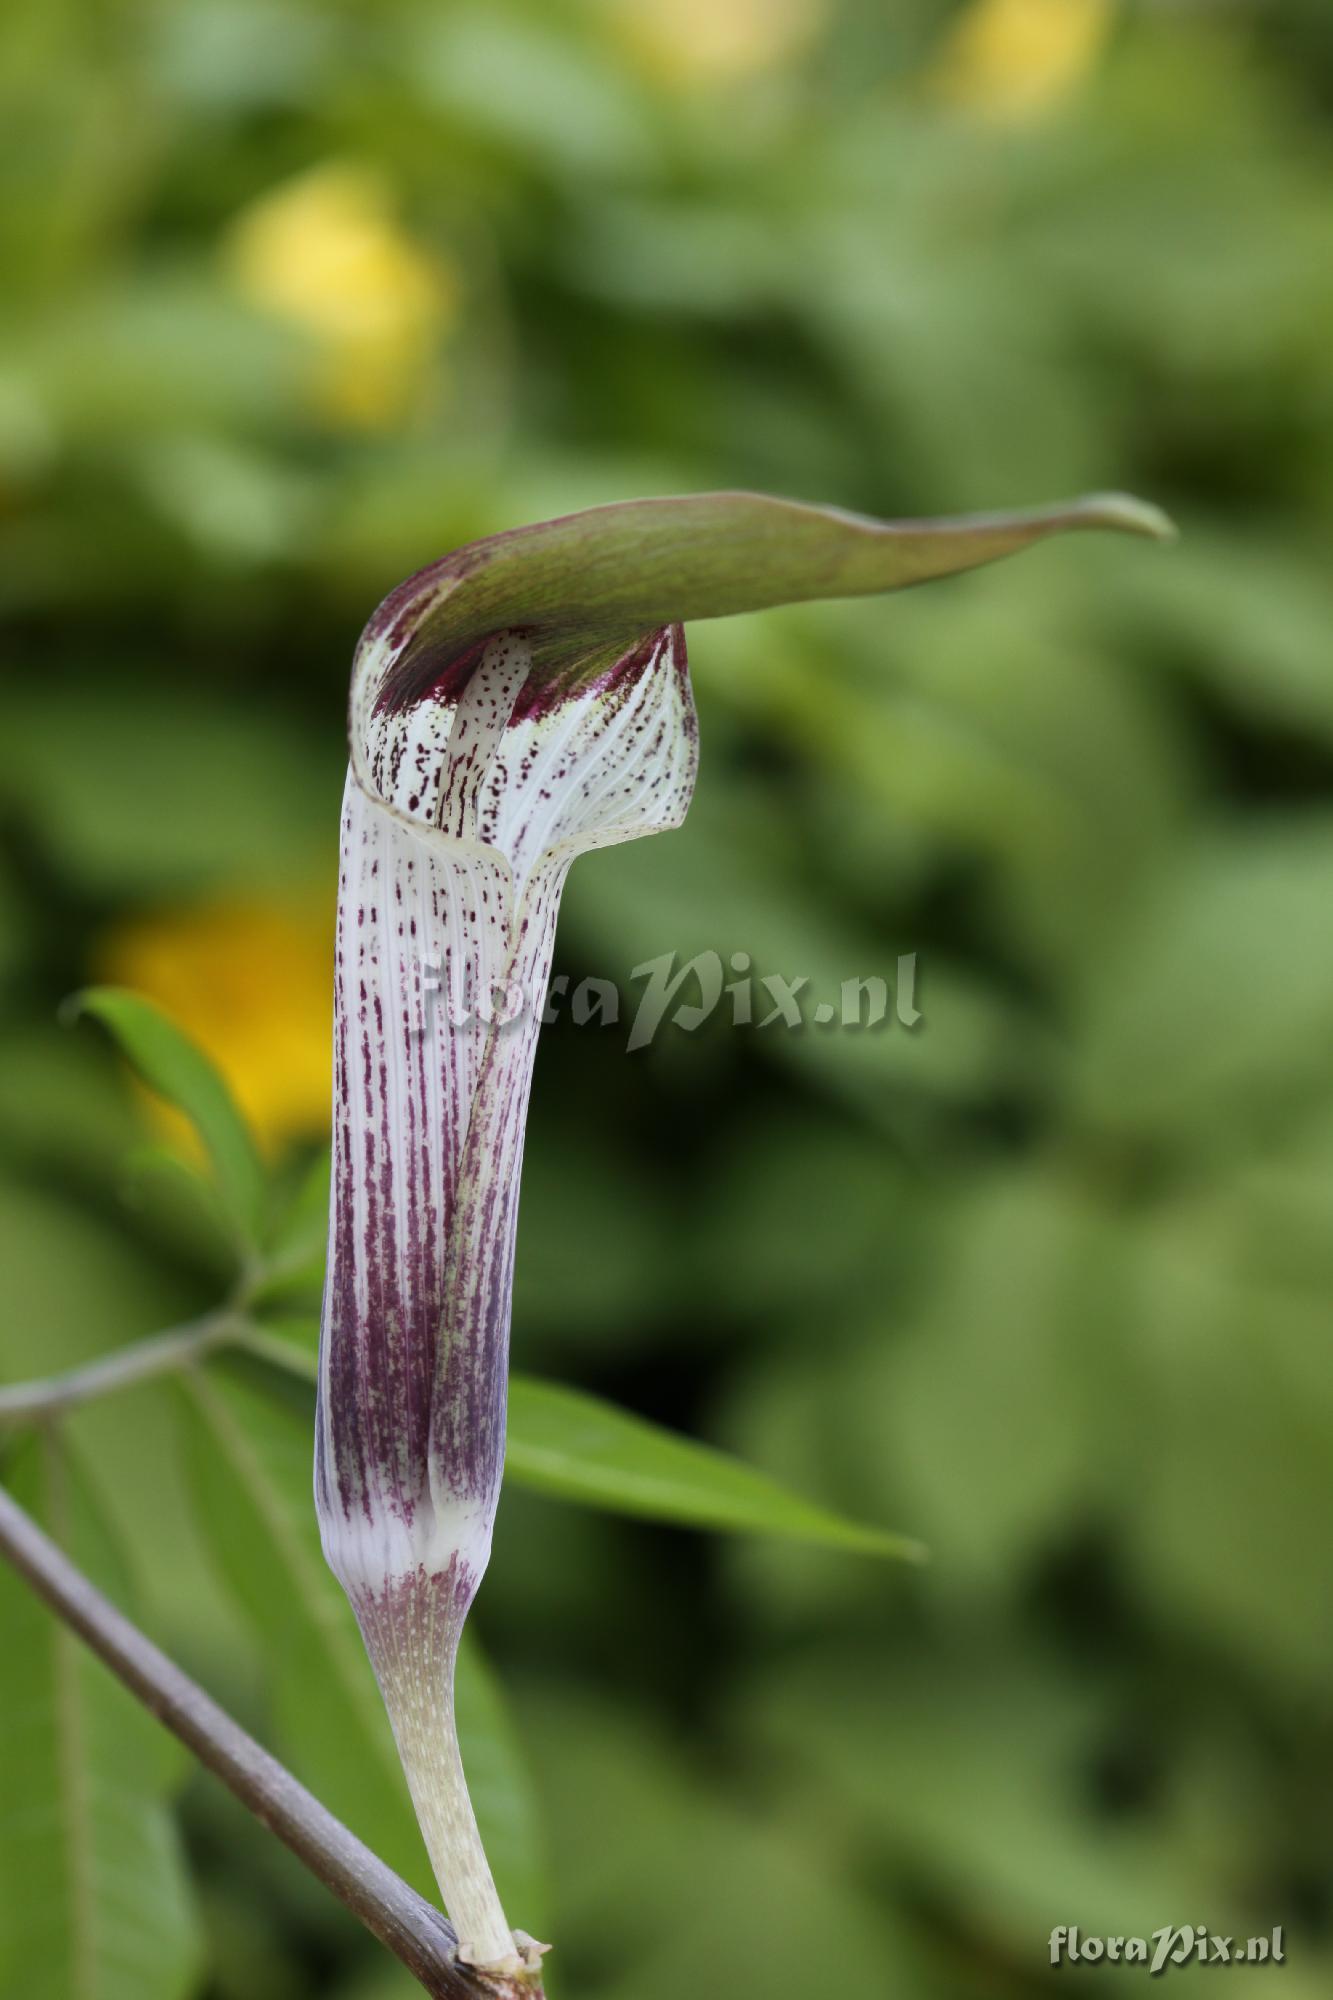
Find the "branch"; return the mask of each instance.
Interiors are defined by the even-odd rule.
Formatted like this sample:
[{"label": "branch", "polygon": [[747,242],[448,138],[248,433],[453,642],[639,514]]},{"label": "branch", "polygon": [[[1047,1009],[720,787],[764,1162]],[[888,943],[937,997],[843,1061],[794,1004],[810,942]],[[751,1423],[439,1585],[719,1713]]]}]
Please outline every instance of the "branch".
[{"label": "branch", "polygon": [[226,1308],[127,1345],[92,1362],[49,1376],[0,1387],[0,1423],[33,1424],[58,1416],[82,1404],[159,1376],[182,1370],[219,1348],[236,1347],[312,1384],[317,1372],[316,1358],[250,1320],[241,1308]]},{"label": "branch", "polygon": [[0,1487],[0,1552],[145,1706],[197,1756],[413,1974],[433,2000],[541,2000],[541,1985],[533,1976],[491,1977],[458,1961],[456,1935],[444,1916],[390,1869],[106,1599],[94,1587],[4,1489]]},{"label": "branch", "polygon": [[37,1419],[61,1413],[87,1401],[175,1369],[217,1346],[243,1338],[244,1322],[232,1313],[219,1312],[129,1345],[91,1363],[53,1376],[0,1388],[0,1421]]}]

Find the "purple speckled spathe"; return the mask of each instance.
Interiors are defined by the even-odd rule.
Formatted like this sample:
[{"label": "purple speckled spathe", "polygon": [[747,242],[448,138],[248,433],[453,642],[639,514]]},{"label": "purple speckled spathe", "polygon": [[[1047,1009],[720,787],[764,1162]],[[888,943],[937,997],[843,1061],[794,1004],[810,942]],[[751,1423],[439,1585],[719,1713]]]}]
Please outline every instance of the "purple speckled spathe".
[{"label": "purple speckled spathe", "polygon": [[411,632],[402,613],[367,629],[354,669],[352,755],[343,808],[335,985],[333,1184],[317,1411],[316,1496],[326,1556],[348,1592],[385,1697],[416,1806],[449,1909],[486,1964],[501,1961],[506,1938],[463,1784],[452,1727],[452,1666],[463,1621],[486,1565],[503,1463],[511,1288],[525,1117],[562,884],[576,854],[680,823],[692,790],[698,743],[682,633],[677,626],[581,650],[582,669],[531,685],[535,647],[526,631],[497,631],[440,666],[415,700],[385,697]]},{"label": "purple speckled spathe", "polygon": [[[317,1499],[326,1554],[358,1613],[445,1898],[479,1964],[512,1964],[515,1955],[472,1818],[454,1739],[451,1684],[459,1631],[487,1561],[503,1457],[510,1296],[525,1113],[561,886],[575,854],[680,823],[694,783],[696,734],[679,622],[817,598],[878,594],[993,561],[1058,531],[1105,527],[1162,537],[1165,518],[1125,496],[1101,495],[1047,509],[929,522],[886,522],[755,494],[727,493],[629,502],[523,528],[458,551],[399,585],[371,619],[357,652],[350,701],[351,762],[343,812],[336,987],[334,1174],[317,1423]],[[451,1026],[451,1004],[504,993],[503,1009]]]},{"label": "purple speckled spathe", "polygon": [[[317,1480],[331,1561],[354,1590],[359,1566],[348,1542],[364,1545],[368,1578],[416,1567],[442,1505],[470,1510],[478,1535],[469,1553],[484,1560],[482,1519],[494,1506],[502,1459],[509,1299],[524,1118],[560,889],[576,853],[678,823],[688,800],[695,764],[695,728],[681,632],[671,627],[641,640],[579,686],[523,699],[533,651],[524,634],[501,634],[470,650],[468,678],[450,670],[410,709],[367,698],[344,810],[336,978],[334,1186],[324,1323]],[[515,981],[525,1001],[518,1019],[452,1027],[447,1008],[459,996],[502,992]],[[380,687],[393,675],[394,649],[371,637],[359,670]]]}]

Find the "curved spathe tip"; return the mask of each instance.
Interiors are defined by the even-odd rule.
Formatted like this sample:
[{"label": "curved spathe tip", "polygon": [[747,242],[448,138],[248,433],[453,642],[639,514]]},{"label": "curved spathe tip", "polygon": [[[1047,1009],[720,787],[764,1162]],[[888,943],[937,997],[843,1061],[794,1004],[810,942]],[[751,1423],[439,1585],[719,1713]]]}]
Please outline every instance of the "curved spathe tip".
[{"label": "curved spathe tip", "polygon": [[625,501],[513,530],[456,550],[398,587],[374,614],[362,639],[354,675],[353,725],[373,708],[398,712],[445,688],[445,675],[465,682],[486,643],[504,631],[523,631],[532,650],[531,688],[566,691],[596,678],[651,634],[669,626],[811,600],[881,594],[982,566],[1065,531],[1106,528],[1168,541],[1175,531],[1162,511],[1127,494],[1092,494],[1051,506],[940,519],[888,520],[739,490]]},{"label": "curved spathe tip", "polygon": [[1180,530],[1170,516],[1156,505],[1123,492],[1090,494],[1071,504],[1067,511],[1072,521],[1075,517],[1088,527],[1119,530],[1164,543],[1179,540]]}]

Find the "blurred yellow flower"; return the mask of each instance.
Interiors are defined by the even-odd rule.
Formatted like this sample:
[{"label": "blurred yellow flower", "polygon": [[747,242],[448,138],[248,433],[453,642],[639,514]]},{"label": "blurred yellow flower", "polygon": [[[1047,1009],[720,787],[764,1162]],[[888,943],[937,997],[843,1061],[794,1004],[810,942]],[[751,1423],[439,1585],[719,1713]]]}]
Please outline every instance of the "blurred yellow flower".
[{"label": "blurred yellow flower", "polygon": [[1001,122],[1019,122],[1038,117],[1067,99],[1090,72],[1105,45],[1114,16],[1114,0],[974,0],[954,26],[932,77],[938,94],[948,102]]},{"label": "blurred yellow flower", "polygon": [[[298,901],[275,898],[224,901],[127,920],[108,936],[99,955],[97,978],[133,989],[158,1003],[213,1058],[263,1143],[273,1149],[286,1140],[323,1136],[329,1121],[330,1099],[334,900],[330,891]],[[179,1136],[184,1124],[171,1115],[163,1125]]]},{"label": "blurred yellow flower", "polygon": [[435,370],[439,341],[457,319],[460,285],[455,267],[415,242],[400,225],[392,186],[380,170],[361,164],[333,160],[278,186],[249,205],[233,222],[223,248],[234,281],[248,301],[311,334],[317,346],[311,399],[326,416],[351,428],[375,429],[394,424],[418,406]]},{"label": "blurred yellow flower", "polygon": [[829,14],[829,0],[613,0],[612,27],[618,42],[655,81],[674,87],[732,81],[772,68],[803,53],[814,40]]}]

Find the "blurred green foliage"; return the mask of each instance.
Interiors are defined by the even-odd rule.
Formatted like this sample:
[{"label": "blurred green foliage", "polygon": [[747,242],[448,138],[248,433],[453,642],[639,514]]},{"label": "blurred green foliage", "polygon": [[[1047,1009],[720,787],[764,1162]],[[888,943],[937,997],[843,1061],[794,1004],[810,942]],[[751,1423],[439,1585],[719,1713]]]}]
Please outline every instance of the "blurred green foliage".
[{"label": "blurred green foliage", "polygon": [[[528,1924],[556,1937],[552,1992],[614,2000],[736,1990],[798,2000],[836,1984],[924,2000],[1007,2000],[1043,1989],[1050,1927],[1288,1929],[1290,2000],[1326,1993],[1333,1968],[1333,1356],[1333,930],[1333,395],[1332,39],[1319,0],[1112,6],[1034,94],[1031,47],[973,40],[947,0],[648,0],[16,1],[0,21],[0,600],[9,626],[0,763],[0,1373],[10,1381],[67,1366],[213,1303],[226,1255],[182,1181],[138,1160],[146,1114],[92,1028],[59,1028],[57,1003],[91,977],[143,978],[217,1052],[295,1188],[322,1114],[279,1086],[331,889],[347,662],[366,612],[407,571],[476,534],[628,494],[744,484],[890,514],[958,511],[1120,485],[1162,501],[1186,530],[1172,553],[1088,538],[892,602],[796,611],[691,632],[705,763],[684,831],[582,862],[566,895],[559,969],[616,979],[664,951],[737,953],[824,992],[919,953],[916,1030],[672,1029],[629,1058],[620,1031],[556,1024],[538,1061],[519,1256],[515,1359],[729,1448],[851,1517],[919,1533],[935,1556],[923,1574],[780,1542],[721,1542],[508,1494],[477,1619],[533,1769],[552,1881]],[[261,1423],[230,1376],[193,1401],[165,1383],[89,1408],[12,1468],[25,1492],[61,1482],[73,1544],[172,1650],[373,1835],[393,1770],[368,1772],[317,1611],[274,1652],[270,1612],[232,1594],[255,1524],[190,1438],[221,1423],[267,1461],[280,1508],[305,1523],[301,1410]],[[164,1992],[226,2000],[389,2000],[404,1984],[225,1800],[165,1758],[132,1839],[164,1853],[177,1900],[153,1911]],[[83,2000],[80,1987],[15,1959],[15,1890],[0,1880],[2,2000]],[[130,1754],[129,1726],[95,1682],[87,1722]],[[197,931],[227,908],[226,995]],[[42,1758],[45,1681],[33,1679],[22,1756]],[[6,1590],[5,1650],[46,1627]],[[160,1797],[178,1785],[190,1890]],[[210,1467],[207,1542],[188,1486]]]}]

